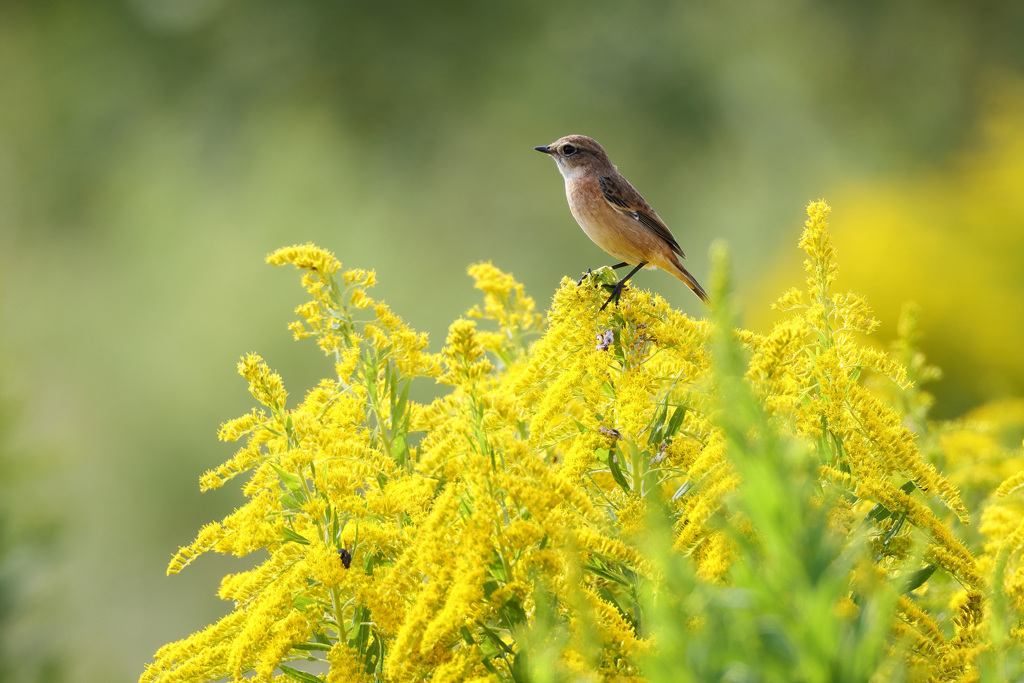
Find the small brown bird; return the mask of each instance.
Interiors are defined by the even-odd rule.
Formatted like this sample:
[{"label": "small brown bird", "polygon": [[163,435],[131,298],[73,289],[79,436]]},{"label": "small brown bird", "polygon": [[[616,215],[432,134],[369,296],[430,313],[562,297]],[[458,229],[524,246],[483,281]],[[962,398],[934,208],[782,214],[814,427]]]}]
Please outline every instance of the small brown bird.
[{"label": "small brown bird", "polygon": [[686,284],[707,305],[709,297],[696,279],[684,268],[677,257],[686,257],[669,228],[627,180],[619,173],[600,144],[592,138],[581,135],[568,135],[548,145],[534,148],[553,157],[565,181],[566,194],[571,212],[582,229],[595,244],[622,261],[611,268],[616,269],[629,265],[636,266],[615,285],[604,285],[612,292],[601,310],[614,300],[617,304],[625,283],[642,268],[661,268]]}]

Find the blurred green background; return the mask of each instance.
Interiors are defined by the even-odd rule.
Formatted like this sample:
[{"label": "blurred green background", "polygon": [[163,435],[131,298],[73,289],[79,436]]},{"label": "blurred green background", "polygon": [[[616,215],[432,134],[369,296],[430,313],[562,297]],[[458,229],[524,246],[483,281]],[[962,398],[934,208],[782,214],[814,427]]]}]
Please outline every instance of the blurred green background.
[{"label": "blurred green background", "polygon": [[[936,388],[939,414],[948,416],[1024,388],[1024,40],[1024,4],[1011,0],[981,3],[832,1],[610,2],[285,2],[210,0],[95,0],[91,2],[0,2],[0,563],[0,669],[9,680],[133,681],[157,647],[217,620],[229,608],[214,597],[221,574],[249,567],[251,559],[206,557],[173,579],[163,576],[172,552],[240,502],[236,487],[200,495],[197,476],[234,452],[214,439],[218,423],[246,412],[252,401],[234,365],[246,351],[260,352],[297,397],[332,368],[311,343],[295,344],[284,327],[303,298],[295,274],[267,267],[262,258],[277,247],[311,240],[335,253],[345,266],[377,269],[377,294],[440,348],[448,324],[477,300],[465,266],[486,259],[520,279],[543,308],[560,279],[611,261],[585,238],[570,216],[555,166],[531,148],[572,132],[593,135],[674,230],[698,279],[707,280],[709,243],[723,238],[732,249],[749,327],[769,325],[768,303],[803,277],[796,245],[808,200],[829,199],[842,269],[838,286],[864,292],[884,322],[879,341],[893,335],[898,307],[909,298],[922,304],[927,350],[947,376]],[[644,272],[636,280],[696,316],[704,313],[698,300],[668,274]]]}]

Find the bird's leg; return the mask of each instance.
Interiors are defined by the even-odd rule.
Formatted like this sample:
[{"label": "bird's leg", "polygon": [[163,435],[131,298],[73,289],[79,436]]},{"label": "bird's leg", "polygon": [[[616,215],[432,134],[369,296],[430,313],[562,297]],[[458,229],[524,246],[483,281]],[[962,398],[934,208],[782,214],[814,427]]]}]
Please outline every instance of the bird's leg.
[{"label": "bird's leg", "polygon": [[[647,265],[647,261],[641,261],[638,265],[633,268],[624,278],[614,285],[602,285],[611,291],[610,296],[600,310],[603,311],[613,300],[617,305],[623,288],[629,279],[640,270]],[[619,264],[623,266],[628,264]]]},{"label": "bird's leg", "polygon": [[[581,277],[577,282],[577,286],[581,285],[584,280],[592,273],[592,269],[588,268],[587,270]],[[622,262],[617,264],[609,267],[613,269],[618,269],[625,266],[630,264]]]}]

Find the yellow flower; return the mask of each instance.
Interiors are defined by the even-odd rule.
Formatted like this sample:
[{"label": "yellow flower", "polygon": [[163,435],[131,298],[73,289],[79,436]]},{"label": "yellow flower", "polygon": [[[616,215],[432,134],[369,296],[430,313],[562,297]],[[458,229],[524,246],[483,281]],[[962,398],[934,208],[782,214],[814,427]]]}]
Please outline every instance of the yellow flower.
[{"label": "yellow flower", "polygon": [[290,264],[299,269],[314,271],[331,275],[338,271],[341,265],[336,259],[333,254],[310,243],[279,249],[266,257],[266,262],[276,266]]},{"label": "yellow flower", "polygon": [[376,283],[376,272],[372,270],[356,269],[346,270],[343,276],[343,280],[346,286],[350,286],[355,284],[362,288],[373,287]]},{"label": "yellow flower", "polygon": [[439,381],[449,384],[471,387],[479,382],[494,368],[486,358],[484,349],[476,333],[476,322],[460,318],[450,326],[445,349],[442,353],[447,370]]},{"label": "yellow flower", "polygon": [[271,372],[260,356],[251,352],[243,360],[238,363],[238,371],[249,383],[249,389],[254,398],[262,404],[275,411],[283,411],[287,397],[287,393],[284,389],[282,379],[279,374]]},{"label": "yellow flower", "polygon": [[472,318],[484,318],[498,323],[500,330],[488,338],[486,346],[506,362],[511,362],[525,350],[525,336],[540,333],[543,317],[535,312],[535,301],[525,294],[524,287],[511,276],[494,267],[490,262],[473,264],[467,271],[474,280],[474,286],[485,294],[483,310],[478,305],[470,309],[468,316]]},{"label": "yellow flower", "polygon": [[[823,200],[809,204],[807,208],[808,219],[805,223],[806,229],[797,245],[809,255],[804,264],[808,275],[807,282],[812,301],[821,303],[827,296],[828,291],[837,275],[838,269],[835,252],[829,232],[827,218],[832,209]],[[791,297],[786,297],[787,303]]]}]

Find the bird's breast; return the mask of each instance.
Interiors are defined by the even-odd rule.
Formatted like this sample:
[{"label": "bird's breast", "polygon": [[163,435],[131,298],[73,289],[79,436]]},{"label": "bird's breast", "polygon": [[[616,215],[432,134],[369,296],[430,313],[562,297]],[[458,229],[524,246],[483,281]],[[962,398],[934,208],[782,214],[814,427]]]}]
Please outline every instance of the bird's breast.
[{"label": "bird's breast", "polygon": [[566,194],[570,209],[577,222],[590,239],[605,251],[623,261],[634,265],[642,261],[652,261],[651,255],[657,248],[657,244],[649,230],[628,214],[618,211],[607,202],[597,180],[592,178],[574,179],[566,178]]}]

